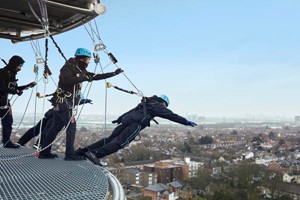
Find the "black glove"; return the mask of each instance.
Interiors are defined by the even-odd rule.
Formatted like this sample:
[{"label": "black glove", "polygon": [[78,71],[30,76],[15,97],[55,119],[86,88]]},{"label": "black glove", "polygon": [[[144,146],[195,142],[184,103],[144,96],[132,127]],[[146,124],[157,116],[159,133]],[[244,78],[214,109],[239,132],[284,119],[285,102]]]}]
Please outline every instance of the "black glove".
[{"label": "black glove", "polygon": [[124,71],[120,68],[117,68],[119,69],[115,70],[114,74],[117,75],[123,72]]},{"label": "black glove", "polygon": [[84,77],[84,81],[88,81],[91,82],[93,80],[93,76],[89,74],[85,74]]},{"label": "black glove", "polygon": [[37,83],[36,82],[32,82],[28,84],[27,83],[27,88],[31,88],[35,86]]},{"label": "black glove", "polygon": [[79,103],[79,105],[86,104],[86,103],[93,104],[91,99],[81,99]]},{"label": "black glove", "polygon": [[121,122],[121,120],[117,119],[118,120],[113,120],[112,123],[113,123],[116,124],[114,123],[120,124]]},{"label": "black glove", "polygon": [[196,123],[191,121],[187,121],[187,124],[186,125],[194,127],[194,126],[198,126],[197,125]]},{"label": "black glove", "polygon": [[22,90],[16,90],[16,91],[15,95],[16,93],[19,97],[20,96],[24,93],[23,92]]}]

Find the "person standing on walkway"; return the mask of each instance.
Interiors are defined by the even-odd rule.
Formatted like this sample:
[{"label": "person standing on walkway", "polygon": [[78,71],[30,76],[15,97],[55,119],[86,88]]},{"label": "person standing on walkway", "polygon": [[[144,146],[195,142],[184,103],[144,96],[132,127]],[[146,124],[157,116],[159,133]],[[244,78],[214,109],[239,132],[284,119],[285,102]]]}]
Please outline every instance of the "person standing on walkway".
[{"label": "person standing on walkway", "polygon": [[2,142],[4,148],[17,148],[20,146],[13,143],[10,139],[12,130],[13,118],[11,106],[8,96],[10,94],[21,96],[24,90],[34,87],[37,83],[33,82],[23,86],[18,86],[16,77],[17,73],[21,70],[23,65],[25,62],[21,56],[15,55],[10,58],[10,59],[8,63],[5,67],[0,69],[0,115],[2,127]]}]

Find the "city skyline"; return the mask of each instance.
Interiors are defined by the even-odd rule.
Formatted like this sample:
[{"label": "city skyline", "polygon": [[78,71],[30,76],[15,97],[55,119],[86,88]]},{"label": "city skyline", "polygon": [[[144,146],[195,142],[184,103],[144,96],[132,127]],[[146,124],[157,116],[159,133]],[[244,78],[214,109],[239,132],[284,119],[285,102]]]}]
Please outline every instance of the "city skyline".
[{"label": "city skyline", "polygon": [[[107,12],[96,19],[101,37],[108,50],[113,53],[118,60],[118,65],[145,96],[164,94],[168,95],[171,101],[170,109],[181,115],[196,114],[202,116],[244,116],[249,115],[284,116],[292,118],[300,113],[298,104],[300,95],[297,90],[300,85],[299,72],[299,29],[296,25],[300,14],[298,10],[300,2],[294,0],[286,2],[275,0],[243,2],[203,1],[190,0],[180,4],[166,0],[154,3],[152,1],[132,2],[102,0],[101,3],[106,6]],[[2,49],[0,57],[7,60],[13,55],[21,55],[27,61],[18,77],[20,85],[33,81],[34,77],[32,68],[35,62],[34,53],[29,42],[13,44],[8,40],[0,39]],[[93,44],[83,26],[54,37],[67,58],[72,57],[77,47],[83,47],[93,50]],[[107,113],[117,115],[127,111],[139,103],[140,97],[123,93],[112,89],[108,89]],[[93,100],[94,104],[85,106],[83,114],[105,114],[105,92],[104,81],[94,82],[88,97]],[[53,79],[57,82],[59,70],[65,62],[50,41],[48,63],[53,75]],[[13,112],[19,112],[25,109],[31,91],[26,91],[16,102],[13,108]],[[106,80],[126,89],[135,90],[123,75]],[[55,84],[50,82],[47,86],[47,93],[52,93],[56,88]],[[42,100],[38,99],[38,113],[42,111]],[[30,112],[34,110],[35,104],[33,99],[29,105]],[[44,56],[44,40],[40,40],[41,51]],[[115,71],[115,67],[110,65],[104,71]],[[43,93],[43,84],[38,84],[38,91]],[[88,70],[93,71],[95,63],[91,63]],[[45,102],[45,112],[51,105]]]}]

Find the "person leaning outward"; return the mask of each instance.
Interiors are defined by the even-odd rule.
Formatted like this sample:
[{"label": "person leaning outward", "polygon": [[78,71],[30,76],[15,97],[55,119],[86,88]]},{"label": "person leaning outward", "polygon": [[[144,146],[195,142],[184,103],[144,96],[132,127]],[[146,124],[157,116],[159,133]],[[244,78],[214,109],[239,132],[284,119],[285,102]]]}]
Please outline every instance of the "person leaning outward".
[{"label": "person leaning outward", "polygon": [[0,115],[2,127],[2,140],[4,148],[17,148],[20,146],[13,143],[10,139],[12,130],[13,118],[10,101],[7,96],[10,94],[21,96],[24,90],[34,87],[37,83],[33,82],[23,86],[18,86],[16,77],[17,73],[21,70],[23,65],[25,62],[22,57],[15,55],[10,58],[9,63],[5,67],[0,69]]},{"label": "person leaning outward", "polygon": [[193,122],[188,120],[181,116],[174,113],[169,109],[167,108],[169,104],[169,99],[166,95],[162,95],[159,97],[154,95],[154,96],[145,98],[134,108],[120,116],[118,119],[113,121],[113,123],[117,123],[118,125],[113,131],[111,135],[107,138],[104,138],[84,148],[80,148],[76,150],[76,153],[85,157],[90,160],[96,164],[100,164],[98,159],[107,156],[123,148],[135,139],[135,137],[139,135],[140,131],[150,125],[150,121],[155,117],[159,117],[167,119],[174,122],[193,127],[198,125]]},{"label": "person leaning outward", "polygon": [[51,153],[51,144],[54,140],[63,127],[67,127],[66,134],[66,143],[65,160],[78,160],[85,159],[81,157],[74,154],[74,145],[76,130],[76,122],[72,114],[73,108],[77,106],[79,102],[80,98],[81,88],[82,82],[87,81],[101,80],[112,77],[119,74],[123,72],[123,70],[119,68],[113,72],[100,74],[95,74],[87,71],[86,68],[90,62],[91,56],[91,52],[84,48],[78,48],[75,53],[75,57],[68,60],[61,69],[59,77],[58,87],[54,95],[56,103],[50,128],[44,130],[45,137],[43,140],[41,145],[42,151],[39,152],[39,158],[54,158],[58,155]]}]

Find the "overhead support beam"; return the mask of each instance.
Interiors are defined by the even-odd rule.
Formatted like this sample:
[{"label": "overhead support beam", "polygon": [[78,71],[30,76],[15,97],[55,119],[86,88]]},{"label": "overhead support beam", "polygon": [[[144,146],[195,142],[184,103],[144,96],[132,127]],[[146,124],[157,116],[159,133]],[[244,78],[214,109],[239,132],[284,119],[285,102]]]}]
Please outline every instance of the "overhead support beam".
[{"label": "overhead support beam", "polygon": [[[4,21],[5,23],[12,24],[16,24],[21,25],[27,27],[39,29],[43,28],[42,27],[40,23],[35,23],[22,20],[10,18],[2,16],[0,16],[0,21]],[[50,26],[52,27],[48,27],[53,30],[59,31],[60,29],[53,26]]]},{"label": "overhead support beam", "polygon": [[56,2],[48,0],[46,0],[46,2],[47,6],[51,6],[59,9],[65,10],[65,9],[76,12],[81,14],[93,16],[98,14],[95,11],[94,6],[96,6],[91,3],[90,4],[90,9],[87,9],[74,6],[69,5]]},{"label": "overhead support beam", "polygon": [[[55,30],[56,31],[50,31],[51,35],[55,35],[73,29],[82,25],[88,21],[92,20],[88,18],[87,18],[80,21],[78,21],[67,27]],[[7,39],[12,39],[12,42],[15,43],[19,42],[32,40],[39,39],[44,37],[44,33],[39,33],[41,34],[34,34],[30,35],[15,39],[17,37],[12,37]],[[1,33],[0,36],[2,36]]]}]

